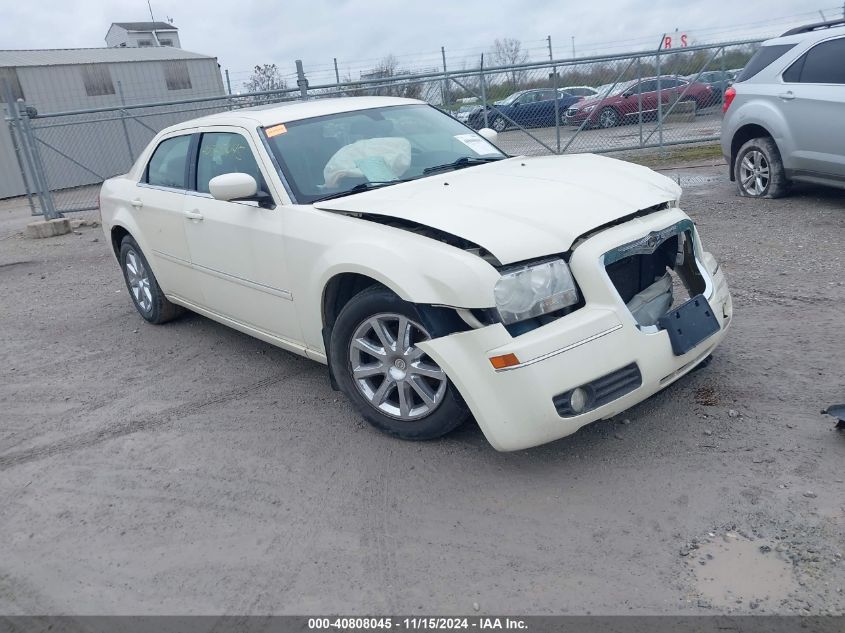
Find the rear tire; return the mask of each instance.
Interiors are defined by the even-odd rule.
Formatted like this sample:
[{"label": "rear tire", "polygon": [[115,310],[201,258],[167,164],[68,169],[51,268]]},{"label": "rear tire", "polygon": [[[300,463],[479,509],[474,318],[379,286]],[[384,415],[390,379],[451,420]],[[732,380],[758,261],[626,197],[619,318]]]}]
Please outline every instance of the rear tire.
[{"label": "rear tire", "polygon": [[166,298],[159,285],[146,258],[134,238],[127,235],[121,242],[118,258],[130,296],[139,314],[147,321],[154,324],[162,324],[175,318],[183,313],[184,309],[172,303]]},{"label": "rear tire", "polygon": [[743,144],[737,154],[734,164],[734,176],[741,196],[756,198],[777,198],[782,197],[788,193],[789,185],[778,148],[773,140],[768,137],[758,137],[750,140]]},{"label": "rear tire", "polygon": [[405,440],[427,440],[442,436],[461,425],[469,416],[468,410],[457,390],[436,362],[416,347],[416,343],[429,338],[416,307],[400,298],[382,286],[373,286],[356,295],[343,307],[332,329],[329,352],[333,374],[339,386],[362,416],[380,431]]}]

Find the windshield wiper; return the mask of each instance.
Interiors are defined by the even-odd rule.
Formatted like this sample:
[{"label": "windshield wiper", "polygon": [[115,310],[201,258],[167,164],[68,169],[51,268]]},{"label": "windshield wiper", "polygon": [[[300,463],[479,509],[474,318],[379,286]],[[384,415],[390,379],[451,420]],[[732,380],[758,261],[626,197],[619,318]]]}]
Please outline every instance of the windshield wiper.
[{"label": "windshield wiper", "polygon": [[360,183],[347,190],[326,195],[315,199],[311,201],[312,204],[318,202],[342,197],[379,188],[386,186],[403,182],[407,182],[415,178],[407,178],[388,181],[373,181],[364,183]]},{"label": "windshield wiper", "polygon": [[437,171],[452,170],[468,166],[503,160],[506,157],[472,157],[464,156],[450,163],[428,167],[423,170],[422,174],[429,174]]}]

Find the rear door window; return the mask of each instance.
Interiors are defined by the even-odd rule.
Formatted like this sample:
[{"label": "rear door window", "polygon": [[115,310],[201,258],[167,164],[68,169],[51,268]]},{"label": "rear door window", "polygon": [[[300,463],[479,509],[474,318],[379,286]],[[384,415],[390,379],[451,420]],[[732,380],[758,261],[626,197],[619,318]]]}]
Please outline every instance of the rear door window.
[{"label": "rear door window", "polygon": [[795,44],[779,44],[777,45],[763,46],[757,50],[735,80],[738,83],[749,79],[757,74],[772,63],[781,57],[795,46]]},{"label": "rear door window", "polygon": [[845,37],[821,43],[812,48],[787,69],[782,76],[784,81],[790,83],[844,84],[845,84]]},{"label": "rear door window", "polygon": [[180,189],[186,189],[186,170],[191,138],[190,134],[166,139],[161,142],[155,150],[145,171],[144,182],[151,185]]},{"label": "rear door window", "polygon": [[630,90],[633,94],[640,93],[644,94],[645,93],[653,92],[657,90],[657,80],[648,80],[642,82],[636,86],[632,87]]}]

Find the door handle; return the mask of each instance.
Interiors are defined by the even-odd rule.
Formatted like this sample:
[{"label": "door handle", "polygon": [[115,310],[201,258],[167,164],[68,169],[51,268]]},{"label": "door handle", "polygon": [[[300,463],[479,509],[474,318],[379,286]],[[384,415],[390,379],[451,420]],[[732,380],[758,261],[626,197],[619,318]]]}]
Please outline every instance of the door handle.
[{"label": "door handle", "polygon": [[189,219],[199,221],[203,220],[203,215],[196,210],[191,211],[186,211],[184,215]]},{"label": "door handle", "polygon": [[792,91],[787,91],[787,92],[779,94],[778,96],[783,100],[791,100],[795,98],[795,96]]},{"label": "door handle", "polygon": [[135,208],[139,208],[143,207],[143,202],[140,198],[136,198],[131,201],[131,205]]}]

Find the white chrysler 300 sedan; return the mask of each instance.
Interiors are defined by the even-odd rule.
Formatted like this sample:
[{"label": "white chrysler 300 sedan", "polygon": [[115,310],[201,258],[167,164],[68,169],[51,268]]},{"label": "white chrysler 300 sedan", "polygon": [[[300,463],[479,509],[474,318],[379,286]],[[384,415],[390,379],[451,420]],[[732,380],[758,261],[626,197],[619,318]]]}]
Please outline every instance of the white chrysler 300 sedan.
[{"label": "white chrysler 300 sedan", "polygon": [[164,323],[186,308],[285,349],[327,364],[332,385],[346,393],[363,417],[380,430],[405,439],[431,439],[453,430],[471,414],[497,450],[522,449],[566,436],[587,423],[615,415],[657,392],[707,359],[731,323],[732,305],[725,278],[713,256],[704,250],[693,222],[679,208],[680,187],[647,168],[595,155],[508,157],[495,146],[495,131],[476,132],[429,105],[408,99],[364,97],[320,100],[222,113],[172,126],[157,135],[128,174],[105,181],[100,195],[102,220],[138,312],[150,323]]}]

